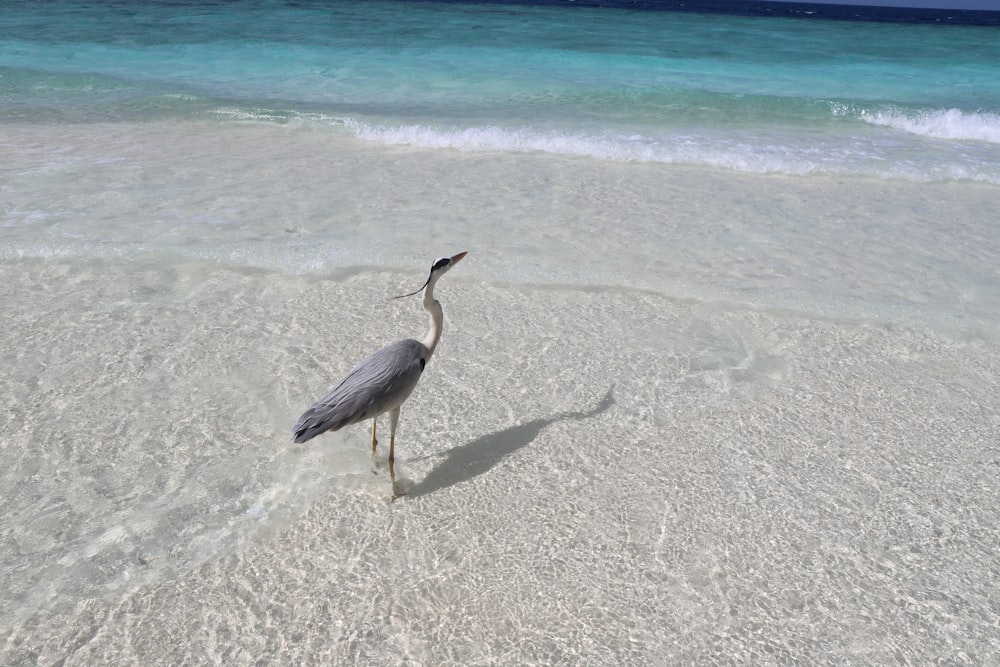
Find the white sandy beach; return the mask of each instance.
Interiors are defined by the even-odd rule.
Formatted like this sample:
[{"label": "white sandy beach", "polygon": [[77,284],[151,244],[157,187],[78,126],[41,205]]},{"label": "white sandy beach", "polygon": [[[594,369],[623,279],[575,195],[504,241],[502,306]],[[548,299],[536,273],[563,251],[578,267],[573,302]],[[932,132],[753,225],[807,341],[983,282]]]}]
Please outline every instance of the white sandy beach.
[{"label": "white sandy beach", "polygon": [[[0,23],[0,667],[372,665],[377,666],[1000,665],[1000,50],[991,13],[816,7],[774,3],[494,2],[97,2],[4,0]],[[293,444],[295,420],[360,360],[395,340],[425,337],[429,320],[419,298],[391,299],[419,288],[436,258],[469,253],[435,288],[444,310],[444,336],[401,416],[395,447],[398,499],[390,500],[387,417],[373,464],[368,423]]]},{"label": "white sandy beach", "polygon": [[[665,166],[373,146],[308,130],[253,126],[127,127],[97,135],[88,127],[29,127],[7,138],[8,225],[0,258],[3,436],[0,664],[729,664],[987,664],[1000,660],[998,437],[1000,346],[997,330],[995,189],[979,185],[751,175]],[[387,300],[417,287],[434,257],[464,250],[471,253],[437,288],[446,313],[442,344],[401,417],[396,466],[406,496],[391,504],[383,459],[373,475],[364,425],[293,446],[289,432],[298,414],[364,355],[401,337],[422,337],[428,322],[417,300]]]},{"label": "white sandy beach", "polygon": [[[998,347],[866,323],[811,319],[627,290],[501,287],[463,278],[459,267],[438,286],[447,317],[443,342],[419,389],[403,410],[396,465],[408,495],[390,504],[385,472],[371,474],[364,426],[325,436],[304,447],[289,444],[288,430],[300,410],[368,350],[425,329],[418,302],[385,302],[386,286],[403,287],[415,276],[365,272],[336,281],[203,267],[186,282],[168,271],[28,261],[3,265],[3,302],[16,305],[3,332],[6,367],[5,450],[30,497],[6,487],[21,522],[4,536],[34,573],[7,583],[37,610],[17,619],[0,645],[3,664],[174,664],[213,661],[228,664],[491,664],[850,663],[988,663],[1000,655],[996,626],[1000,506],[997,487]],[[174,305],[122,308],[142,289],[185,295]],[[69,299],[92,306],[64,308]]]}]

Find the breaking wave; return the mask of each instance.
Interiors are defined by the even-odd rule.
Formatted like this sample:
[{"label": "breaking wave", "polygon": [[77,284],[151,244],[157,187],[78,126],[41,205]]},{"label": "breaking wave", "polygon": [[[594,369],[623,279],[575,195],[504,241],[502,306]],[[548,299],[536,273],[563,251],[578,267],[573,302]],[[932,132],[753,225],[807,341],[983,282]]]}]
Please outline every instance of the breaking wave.
[{"label": "breaking wave", "polygon": [[894,108],[889,108],[873,111],[862,111],[858,117],[865,122],[875,125],[888,127],[919,135],[941,139],[971,141],[979,141],[1000,144],[1000,113],[984,112],[965,112],[958,109],[911,111]]},{"label": "breaking wave", "polygon": [[[491,126],[445,128],[420,124],[380,125],[345,119],[342,126],[360,139],[380,144],[476,152],[543,153],[624,162],[649,162],[722,168],[748,173],[797,175],[818,174],[870,176],[921,182],[963,180],[1000,184],[1000,160],[989,159],[992,148],[984,156],[959,154],[947,149],[924,151],[918,160],[913,159],[912,151],[899,149],[896,141],[879,142],[857,137],[818,137],[810,141],[802,136],[758,132],[723,134],[683,133],[653,134],[608,132],[599,134]],[[962,138],[972,138],[974,123],[968,123]],[[994,140],[1000,143],[1000,124],[998,120],[997,136]],[[980,134],[992,136],[983,129]]]}]

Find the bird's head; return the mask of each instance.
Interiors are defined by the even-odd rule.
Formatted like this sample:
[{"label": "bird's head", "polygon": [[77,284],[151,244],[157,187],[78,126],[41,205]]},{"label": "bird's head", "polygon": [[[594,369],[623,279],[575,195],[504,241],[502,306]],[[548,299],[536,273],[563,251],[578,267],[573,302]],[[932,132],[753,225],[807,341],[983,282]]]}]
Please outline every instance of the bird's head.
[{"label": "bird's head", "polygon": [[445,273],[468,254],[464,251],[450,257],[443,257],[438,259],[433,263],[428,277],[424,284],[417,290],[411,293],[395,297],[393,298],[403,298],[417,294],[424,290],[428,285],[432,285],[439,277]]}]

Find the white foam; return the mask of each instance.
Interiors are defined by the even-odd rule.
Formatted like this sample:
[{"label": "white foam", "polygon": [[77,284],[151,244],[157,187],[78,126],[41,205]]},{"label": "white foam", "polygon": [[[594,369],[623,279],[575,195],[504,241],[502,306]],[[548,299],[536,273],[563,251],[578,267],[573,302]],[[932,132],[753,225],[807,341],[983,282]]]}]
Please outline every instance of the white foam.
[{"label": "white foam", "polygon": [[[861,175],[919,182],[961,180],[1000,183],[996,162],[986,158],[954,156],[951,152],[927,153],[917,162],[894,141],[882,143],[868,140],[847,140],[818,136],[809,142],[794,133],[761,131],[751,136],[706,134],[699,131],[676,131],[665,134],[570,133],[525,127],[509,128],[494,126],[443,128],[425,125],[375,125],[348,118],[337,122],[360,139],[384,145],[456,150],[463,152],[485,152],[542,153],[620,162],[650,163],[707,166],[754,174],[780,174],[800,176],[810,174]],[[942,127],[957,126],[951,133],[961,138],[985,137],[989,141],[1000,141],[1000,122],[986,114],[962,123],[947,115],[936,122]],[[905,116],[892,116],[892,122],[904,125]],[[936,126],[927,121],[928,133]],[[885,118],[877,114],[870,118]]]},{"label": "white foam", "polygon": [[697,164],[715,166],[753,173],[777,173],[806,174],[816,167],[811,161],[790,156],[792,152],[787,146],[763,146],[685,134],[662,137],[608,133],[597,135],[582,133],[569,134],[524,128],[511,129],[492,126],[444,129],[422,125],[379,126],[348,120],[344,125],[361,139],[387,145],[403,145],[427,148],[446,148],[466,152],[498,151],[524,153],[537,152],[624,162],[649,162],[669,164]]},{"label": "white foam", "polygon": [[942,139],[996,143],[1000,143],[1000,114],[989,112],[965,112],[956,108],[915,112],[892,108],[870,111],[864,111],[859,114],[860,119],[870,124],[888,127],[919,135]]}]

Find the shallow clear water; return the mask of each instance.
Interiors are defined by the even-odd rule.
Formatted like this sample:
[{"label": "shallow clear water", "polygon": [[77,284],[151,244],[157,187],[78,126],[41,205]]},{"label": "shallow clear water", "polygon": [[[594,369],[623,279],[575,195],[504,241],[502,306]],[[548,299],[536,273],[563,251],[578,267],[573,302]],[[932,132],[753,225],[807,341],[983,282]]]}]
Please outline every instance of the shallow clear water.
[{"label": "shallow clear water", "polygon": [[[372,2],[306,6],[267,2],[223,5],[7,3],[0,17],[0,292],[5,311],[0,384],[2,663],[366,662],[439,664],[727,662],[990,662],[1000,655],[996,631],[998,366],[1000,331],[1000,96],[996,31],[977,27],[890,25],[523,6]],[[363,425],[292,446],[294,418],[360,358],[399,337],[422,337],[427,318],[415,300],[387,300],[417,287],[435,256],[471,251],[438,287],[446,318],[441,348],[403,413],[396,461],[407,497],[389,504],[383,459],[373,476]]]}]

